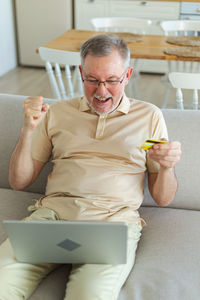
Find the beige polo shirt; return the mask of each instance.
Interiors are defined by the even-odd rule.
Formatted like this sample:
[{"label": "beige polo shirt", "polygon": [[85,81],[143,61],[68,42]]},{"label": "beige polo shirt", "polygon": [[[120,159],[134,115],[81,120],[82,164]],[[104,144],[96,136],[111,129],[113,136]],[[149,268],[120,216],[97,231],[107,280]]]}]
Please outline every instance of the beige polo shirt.
[{"label": "beige polo shirt", "polygon": [[138,148],[146,139],[151,138],[157,139],[168,138],[166,126],[161,111],[154,105],[137,100],[129,99],[124,95],[119,107],[112,113],[104,115],[98,115],[90,109],[85,98],[76,98],[69,101],[62,101],[52,104],[44,119],[38,126],[34,135],[32,147],[32,155],[34,159],[45,162],[51,159],[54,165],[48,179],[45,196],[36,202],[36,207],[47,207],[54,210],[62,220],[93,220],[137,222],[140,220],[137,210],[142,204],[143,196],[145,171],[158,172],[159,164],[146,160],[146,152]]}]

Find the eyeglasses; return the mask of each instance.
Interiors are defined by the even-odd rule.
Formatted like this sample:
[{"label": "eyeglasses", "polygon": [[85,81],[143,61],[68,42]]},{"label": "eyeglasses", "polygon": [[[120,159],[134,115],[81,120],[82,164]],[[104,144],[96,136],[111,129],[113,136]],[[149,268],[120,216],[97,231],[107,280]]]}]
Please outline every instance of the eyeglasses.
[{"label": "eyeglasses", "polygon": [[96,87],[96,88],[100,86],[101,82],[104,86],[104,87],[109,88],[114,88],[118,86],[122,83],[125,77],[127,70],[122,74],[122,76],[120,78],[122,77],[122,79],[112,80],[108,80],[110,79],[103,81],[102,81],[95,79],[83,79],[83,83],[88,84],[90,86]]}]

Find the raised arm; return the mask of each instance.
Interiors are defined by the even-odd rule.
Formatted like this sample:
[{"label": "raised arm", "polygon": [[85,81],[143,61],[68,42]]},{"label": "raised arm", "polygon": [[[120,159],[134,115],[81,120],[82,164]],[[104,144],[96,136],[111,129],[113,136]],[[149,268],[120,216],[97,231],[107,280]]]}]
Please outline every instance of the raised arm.
[{"label": "raised arm", "polygon": [[41,121],[46,113],[48,109],[48,104],[43,104],[43,97],[30,97],[24,100],[24,121],[17,144],[11,156],[9,170],[9,181],[12,188],[16,190],[23,190],[34,182],[40,173],[45,164],[45,163],[32,159],[31,151],[32,137],[34,131],[37,126]]}]

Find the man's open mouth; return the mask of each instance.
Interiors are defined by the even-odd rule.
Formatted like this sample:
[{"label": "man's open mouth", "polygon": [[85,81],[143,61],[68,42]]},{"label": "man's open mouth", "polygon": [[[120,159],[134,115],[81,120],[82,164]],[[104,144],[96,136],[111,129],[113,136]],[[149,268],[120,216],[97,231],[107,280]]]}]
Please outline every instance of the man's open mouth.
[{"label": "man's open mouth", "polygon": [[104,103],[108,102],[111,98],[112,97],[109,97],[105,99],[100,99],[95,97],[95,100],[99,102],[100,103]]}]

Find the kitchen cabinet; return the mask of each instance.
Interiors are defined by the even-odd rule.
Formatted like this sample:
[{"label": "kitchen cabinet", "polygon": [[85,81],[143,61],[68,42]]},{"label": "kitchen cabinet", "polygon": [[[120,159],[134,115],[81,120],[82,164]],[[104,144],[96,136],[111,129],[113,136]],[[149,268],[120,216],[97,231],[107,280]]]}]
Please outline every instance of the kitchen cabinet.
[{"label": "kitchen cabinet", "polygon": [[36,53],[36,49],[40,46],[56,38],[63,33],[68,30],[72,28],[72,1],[70,0],[26,0],[16,0],[16,7],[17,35],[18,43],[19,63],[22,65],[37,66],[41,66],[45,63],[40,59],[39,54]]},{"label": "kitchen cabinet", "polygon": [[95,1],[87,0],[75,0],[74,3],[74,19],[75,29],[83,29],[88,30],[92,29],[92,27],[90,23],[90,19],[94,17],[100,17],[104,16],[105,17],[109,15],[108,4],[109,0],[93,0]]},{"label": "kitchen cabinet", "polygon": [[[160,1],[145,1],[123,0],[74,0],[75,2],[74,8],[75,26],[76,29],[80,29],[91,30],[92,28],[90,23],[90,19],[96,17],[129,17],[151,19],[153,23],[148,32],[150,34],[164,34],[161,30],[159,25],[159,21],[164,20],[175,20],[179,19],[180,11],[180,2]],[[140,60],[139,64],[139,68],[141,71],[152,72],[159,72],[163,73],[167,71],[167,62],[162,61],[144,60]]]},{"label": "kitchen cabinet", "polygon": [[180,9],[180,3],[177,2],[149,1],[119,0],[75,0],[75,28],[89,30],[93,28],[90,23],[90,19],[96,17],[130,17],[150,19],[156,21],[168,19],[172,20],[179,19]]}]

